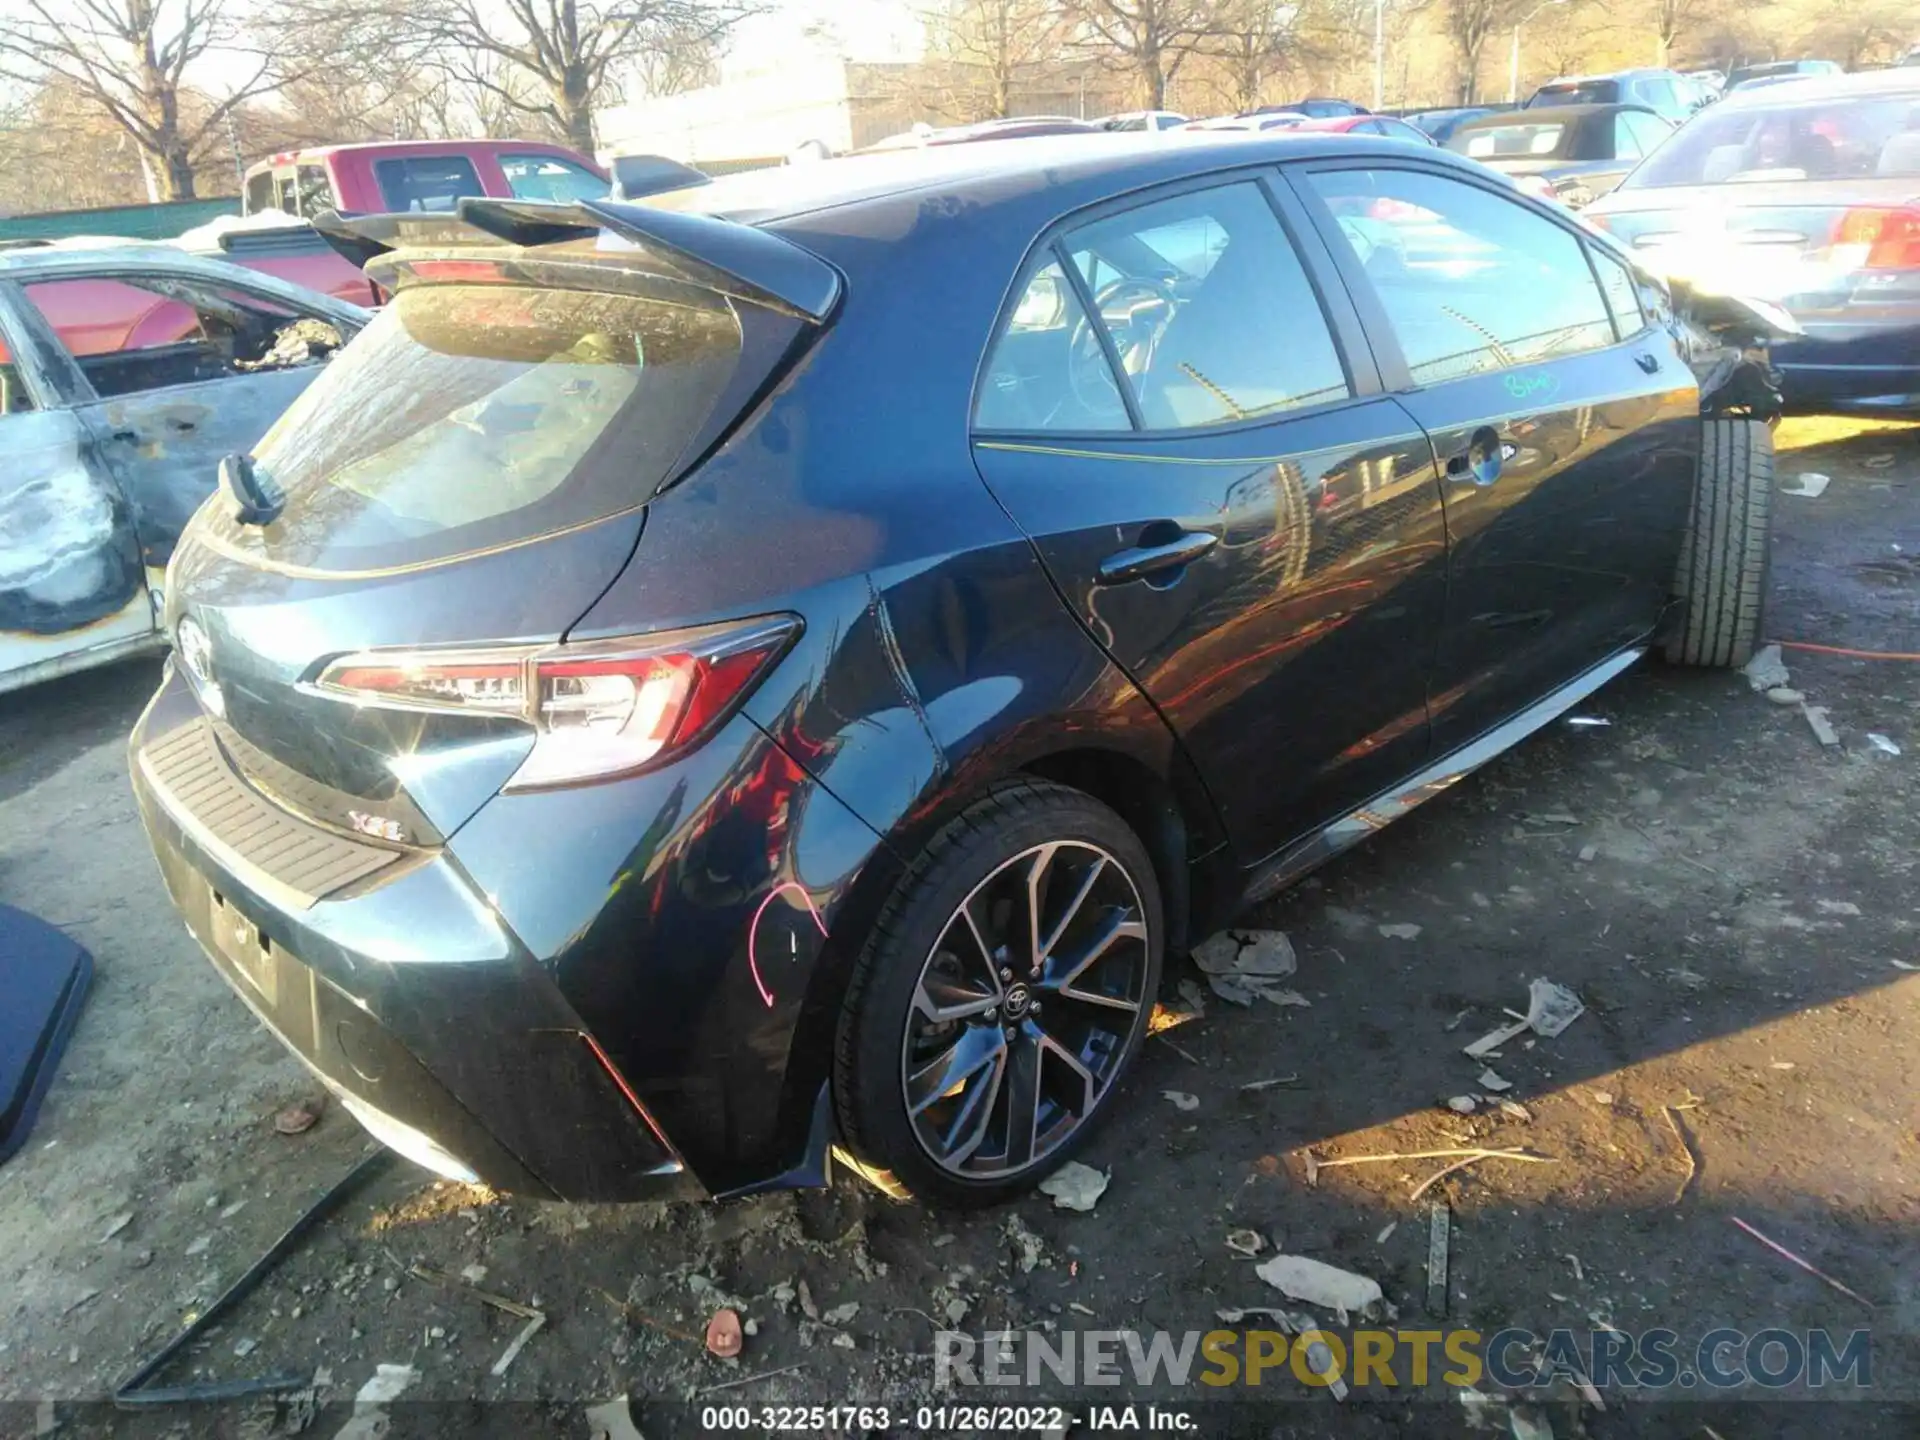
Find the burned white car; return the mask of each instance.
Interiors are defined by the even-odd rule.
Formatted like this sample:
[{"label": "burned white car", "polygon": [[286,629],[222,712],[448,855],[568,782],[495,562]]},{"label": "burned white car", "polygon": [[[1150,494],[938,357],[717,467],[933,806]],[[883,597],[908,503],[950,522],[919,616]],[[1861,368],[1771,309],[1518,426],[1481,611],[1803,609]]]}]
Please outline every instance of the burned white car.
[{"label": "burned white car", "polygon": [[215,486],[222,457],[248,451],[371,314],[359,307],[252,270],[156,246],[132,245],[88,250],[36,246],[0,251],[0,691],[113,659],[159,643],[156,591],[180,530]]}]

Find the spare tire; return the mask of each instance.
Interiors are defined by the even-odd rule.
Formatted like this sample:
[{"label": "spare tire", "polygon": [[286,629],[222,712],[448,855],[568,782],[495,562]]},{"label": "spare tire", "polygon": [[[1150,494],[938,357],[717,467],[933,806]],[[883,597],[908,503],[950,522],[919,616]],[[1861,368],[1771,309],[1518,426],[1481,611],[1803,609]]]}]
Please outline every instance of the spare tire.
[{"label": "spare tire", "polygon": [[1702,458],[1691,519],[1682,548],[1676,583],[1681,612],[1664,644],[1668,661],[1711,668],[1745,665],[1760,638],[1769,573],[1769,538],[1774,459],[1771,431],[1765,421],[1743,418],[1704,418]]}]

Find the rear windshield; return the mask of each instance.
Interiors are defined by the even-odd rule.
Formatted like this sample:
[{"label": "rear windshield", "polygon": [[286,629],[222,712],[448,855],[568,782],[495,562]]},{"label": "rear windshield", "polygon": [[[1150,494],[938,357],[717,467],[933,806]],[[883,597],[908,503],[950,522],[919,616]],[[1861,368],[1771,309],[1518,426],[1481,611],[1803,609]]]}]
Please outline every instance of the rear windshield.
[{"label": "rear windshield", "polygon": [[1620,99],[1619,82],[1614,80],[1583,81],[1543,87],[1527,103],[1527,108],[1584,104],[1604,104],[1615,103]]},{"label": "rear windshield", "polygon": [[705,306],[630,295],[492,284],[405,287],[277,422],[255,451],[256,471],[287,498],[282,515],[265,530],[237,526],[218,504],[208,522],[226,543],[275,562],[327,570],[375,569],[439,559],[554,532],[644,505],[704,421],[738,366],[742,335],[734,310],[717,295]]},{"label": "rear windshield", "polygon": [[1479,159],[1544,157],[1558,154],[1566,126],[1556,123],[1515,123],[1488,128],[1457,131],[1449,142],[1449,149]]},{"label": "rear windshield", "polygon": [[1781,87],[1778,100],[1763,104],[1716,106],[1698,116],[1653,153],[1620,188],[1627,189],[1741,183],[1816,181],[1861,177],[1920,177],[1920,87],[1909,93],[1793,100],[1793,87]]}]

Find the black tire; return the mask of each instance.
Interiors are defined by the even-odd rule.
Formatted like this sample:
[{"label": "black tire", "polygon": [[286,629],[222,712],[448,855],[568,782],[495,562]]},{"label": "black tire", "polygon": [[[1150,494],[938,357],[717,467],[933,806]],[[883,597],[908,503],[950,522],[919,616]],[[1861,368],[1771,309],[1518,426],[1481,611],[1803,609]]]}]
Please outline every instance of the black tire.
[{"label": "black tire", "polygon": [[1705,667],[1742,666],[1751,656],[1761,634],[1770,563],[1769,529],[1774,470],[1772,434],[1765,422],[1751,419],[1704,419],[1702,457],[1692,516],[1683,546],[1675,587],[1682,607],[1664,648],[1670,662]]},{"label": "black tire", "polygon": [[[994,790],[942,827],[901,878],[856,961],[837,1035],[834,1093],[843,1137],[858,1157],[930,1203],[971,1207],[991,1204],[1023,1193],[1072,1156],[1107,1113],[1147,1033],[1162,964],[1163,920],[1157,882],[1144,846],[1116,813],[1081,792],[1047,782],[1022,780]],[[1041,921],[1033,922],[1024,897],[1038,892]],[[1010,937],[1047,936],[1039,947]],[[1041,961],[1020,966],[1038,947]]]}]

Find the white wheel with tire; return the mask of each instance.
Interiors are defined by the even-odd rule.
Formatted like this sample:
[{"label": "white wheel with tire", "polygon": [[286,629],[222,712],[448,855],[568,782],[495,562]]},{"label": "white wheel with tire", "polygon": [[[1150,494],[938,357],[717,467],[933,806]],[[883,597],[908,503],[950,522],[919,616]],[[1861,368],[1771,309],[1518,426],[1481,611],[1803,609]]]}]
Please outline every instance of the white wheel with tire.
[{"label": "white wheel with tire", "polygon": [[1764,421],[1742,418],[1703,419],[1703,449],[1693,511],[1682,551],[1675,587],[1683,608],[1664,648],[1668,661],[1706,667],[1735,667],[1747,662],[1760,638],[1769,572],[1769,538],[1774,459],[1771,431]]}]

